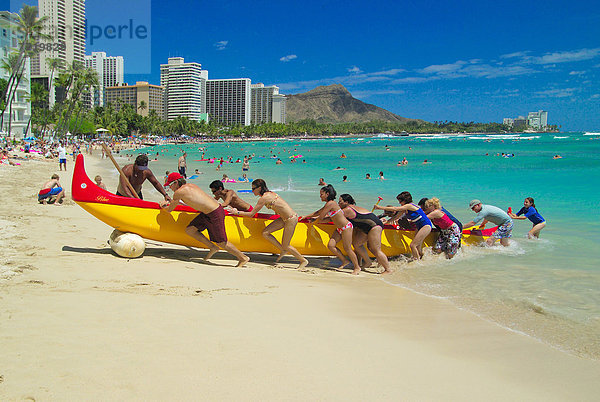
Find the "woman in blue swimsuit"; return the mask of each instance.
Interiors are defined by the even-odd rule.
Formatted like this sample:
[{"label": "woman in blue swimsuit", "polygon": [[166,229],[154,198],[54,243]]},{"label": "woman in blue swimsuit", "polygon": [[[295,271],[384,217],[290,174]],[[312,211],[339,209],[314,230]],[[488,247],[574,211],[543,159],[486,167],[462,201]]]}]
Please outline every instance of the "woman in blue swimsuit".
[{"label": "woman in blue swimsuit", "polygon": [[424,254],[422,248],[423,241],[430,233],[432,229],[432,223],[422,209],[417,205],[412,202],[412,195],[405,190],[396,197],[401,206],[397,207],[390,207],[375,205],[374,208],[387,211],[404,212],[404,214],[408,219],[408,220],[416,225],[417,232],[410,245],[412,256],[412,260],[417,260],[422,258]]},{"label": "woman in blue swimsuit", "polygon": [[509,215],[511,218],[521,220],[529,219],[533,224],[532,229],[528,232],[528,236],[530,239],[535,238],[539,238],[540,231],[545,227],[546,223],[544,218],[540,215],[535,206],[534,199],[531,197],[527,197],[524,201],[524,205],[522,209],[516,214],[510,212]]}]

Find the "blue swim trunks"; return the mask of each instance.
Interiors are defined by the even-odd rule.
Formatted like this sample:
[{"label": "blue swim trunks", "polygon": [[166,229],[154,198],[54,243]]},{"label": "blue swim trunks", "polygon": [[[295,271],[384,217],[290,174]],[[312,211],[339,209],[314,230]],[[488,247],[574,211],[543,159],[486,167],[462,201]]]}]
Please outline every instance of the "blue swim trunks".
[{"label": "blue swim trunks", "polygon": [[38,195],[38,201],[41,201],[52,196],[57,195],[61,192],[63,191],[62,187],[55,187],[51,189],[46,189],[40,190],[39,194]]},{"label": "blue swim trunks", "polygon": [[512,237],[513,221],[511,220],[504,224],[498,227],[498,228],[492,235],[493,238],[497,239],[508,238]]},{"label": "blue swim trunks", "polygon": [[66,164],[66,158],[62,159],[59,159],[59,164]]}]

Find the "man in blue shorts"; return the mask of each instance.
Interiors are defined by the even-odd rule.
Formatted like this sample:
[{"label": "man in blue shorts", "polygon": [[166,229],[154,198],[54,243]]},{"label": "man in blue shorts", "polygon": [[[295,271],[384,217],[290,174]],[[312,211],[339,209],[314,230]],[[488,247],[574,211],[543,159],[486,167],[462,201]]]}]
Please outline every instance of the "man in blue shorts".
[{"label": "man in blue shorts", "polygon": [[474,219],[463,226],[466,229],[474,226],[482,222],[479,229],[483,229],[487,222],[491,222],[499,227],[486,242],[490,246],[494,244],[496,240],[500,240],[500,244],[505,247],[509,245],[509,239],[512,235],[513,221],[507,213],[498,207],[482,204],[480,200],[474,199],[469,203],[469,208],[476,213]]}]

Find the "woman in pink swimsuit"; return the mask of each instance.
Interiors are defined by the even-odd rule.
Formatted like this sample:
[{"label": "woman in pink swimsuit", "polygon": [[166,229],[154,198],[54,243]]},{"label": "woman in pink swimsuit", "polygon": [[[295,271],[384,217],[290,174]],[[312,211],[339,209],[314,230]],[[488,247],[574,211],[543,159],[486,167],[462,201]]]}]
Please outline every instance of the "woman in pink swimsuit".
[{"label": "woman in pink swimsuit", "polygon": [[335,199],[337,194],[332,185],[326,185],[320,189],[320,199],[326,204],[320,209],[311,214],[304,217],[317,223],[325,220],[329,218],[337,228],[332,234],[327,246],[342,262],[341,268],[346,267],[350,262],[335,245],[342,239],[343,246],[354,267],[352,274],[358,275],[361,269],[355,252],[352,248],[352,243],[353,225],[345,216]]}]

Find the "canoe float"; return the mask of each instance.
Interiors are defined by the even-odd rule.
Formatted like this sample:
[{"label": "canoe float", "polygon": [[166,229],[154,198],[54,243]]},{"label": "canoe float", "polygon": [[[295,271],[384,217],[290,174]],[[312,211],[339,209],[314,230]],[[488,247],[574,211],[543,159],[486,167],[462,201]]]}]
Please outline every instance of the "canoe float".
[{"label": "canoe float", "polygon": [[[146,239],[175,244],[200,248],[205,248],[202,244],[185,234],[185,229],[198,212],[190,207],[182,205],[178,206],[171,214],[163,210],[158,203],[154,202],[119,196],[102,189],[92,182],[85,171],[83,154],[79,154],[74,169],[72,184],[72,199],[93,216],[110,226],[123,232],[135,233]],[[262,230],[273,220],[280,216],[259,213],[252,218],[229,215],[225,217],[226,232],[230,242],[243,252],[276,253],[280,252],[262,236]],[[316,224],[300,221],[296,228],[291,244],[303,255],[322,256],[333,255],[326,246],[331,234],[335,228],[331,223]],[[385,225],[382,236],[382,251],[389,257],[410,254],[409,245],[415,235],[414,231],[400,229],[391,225]],[[463,244],[473,244],[483,242],[496,228],[482,230],[463,230]],[[430,246],[435,243],[438,233],[434,231],[426,239],[423,246]],[[273,234],[280,242],[282,230]]]}]

